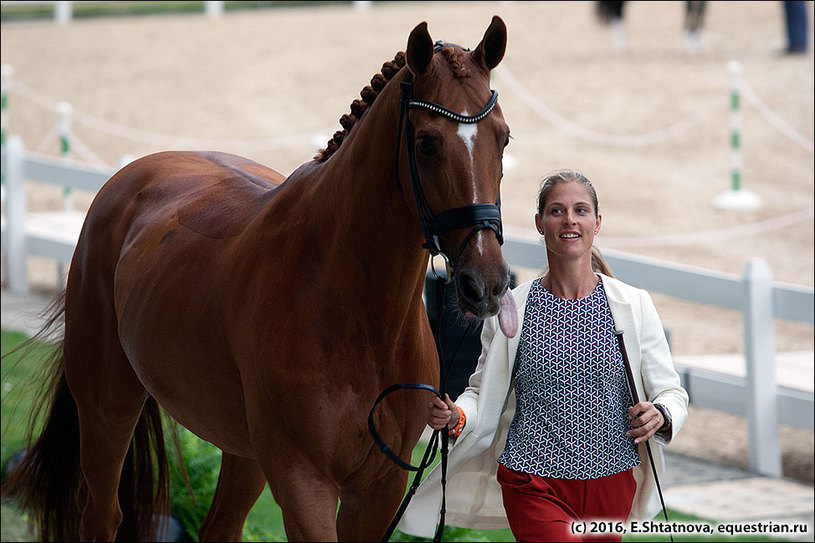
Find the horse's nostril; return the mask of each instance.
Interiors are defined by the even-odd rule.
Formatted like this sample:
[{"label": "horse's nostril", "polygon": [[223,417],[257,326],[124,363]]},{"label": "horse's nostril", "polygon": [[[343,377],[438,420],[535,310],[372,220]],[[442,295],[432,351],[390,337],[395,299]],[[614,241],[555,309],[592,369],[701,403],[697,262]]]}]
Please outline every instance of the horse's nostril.
[{"label": "horse's nostril", "polygon": [[469,270],[461,270],[458,275],[458,286],[459,294],[472,303],[478,303],[483,300],[486,294],[486,291],[484,283],[476,274]]},{"label": "horse's nostril", "polygon": [[496,283],[493,289],[492,293],[497,297],[501,297],[505,292],[505,291],[511,287],[511,280],[510,273],[508,272],[503,276],[503,280]]}]

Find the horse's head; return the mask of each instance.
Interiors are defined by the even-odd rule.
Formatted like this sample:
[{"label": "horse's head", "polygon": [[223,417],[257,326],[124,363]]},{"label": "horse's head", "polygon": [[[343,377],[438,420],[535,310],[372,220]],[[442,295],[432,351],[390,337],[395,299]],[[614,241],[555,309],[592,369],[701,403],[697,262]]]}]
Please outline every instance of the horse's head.
[{"label": "horse's head", "polygon": [[424,23],[418,24],[410,34],[406,51],[407,72],[402,87],[402,116],[400,120],[400,138],[406,145],[397,152],[408,166],[397,170],[400,180],[408,206],[415,210],[423,229],[431,255],[441,254],[448,266],[448,273],[455,281],[459,307],[464,314],[481,319],[500,313],[499,320],[506,335],[513,336],[517,330],[517,313],[512,296],[508,294],[509,269],[502,256],[500,246],[503,241],[500,211],[500,190],[503,151],[509,140],[509,128],[496,101],[498,95],[490,89],[490,72],[503,58],[506,45],[506,26],[496,15],[486,31],[480,44],[472,52],[452,44],[433,43]]}]

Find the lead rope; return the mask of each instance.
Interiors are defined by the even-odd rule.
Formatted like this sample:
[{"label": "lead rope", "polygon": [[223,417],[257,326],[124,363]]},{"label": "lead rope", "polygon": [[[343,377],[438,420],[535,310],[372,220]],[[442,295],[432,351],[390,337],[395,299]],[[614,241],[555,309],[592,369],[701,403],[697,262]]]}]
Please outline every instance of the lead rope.
[{"label": "lead rope", "polygon": [[403,469],[416,472],[409,489],[381,541],[386,543],[390,539],[422,480],[424,470],[432,464],[438,449],[439,440],[441,436],[441,474],[442,500],[439,515],[439,522],[434,538],[434,542],[441,542],[445,525],[446,509],[446,491],[449,442],[449,425],[440,430],[434,430],[419,465],[415,466],[405,462],[391,450],[378,433],[373,419],[376,408],[381,401],[392,392],[403,389],[426,390],[432,391],[444,402],[446,380],[466,336],[471,332],[473,323],[471,323],[460,338],[449,364],[445,364],[443,350],[441,346],[441,317],[444,310],[444,288],[445,278],[437,275],[435,289],[436,314],[438,318],[437,333],[435,339],[439,358],[440,380],[440,391],[428,384],[402,383],[390,386],[382,392],[376,400],[369,414],[368,423],[369,429],[375,441],[386,456]]},{"label": "lead rope", "polygon": [[[626,374],[626,380],[633,403],[635,406],[639,401],[635,385],[631,368],[623,338],[624,331],[620,330],[613,330],[617,339],[624,363],[624,367]],[[652,451],[650,445],[650,440],[646,440],[645,444],[649,461],[651,466],[663,513],[666,523],[670,522],[668,518],[666,506],[664,500],[662,491],[653,457]],[[674,541],[671,533],[669,532],[670,542]]]}]

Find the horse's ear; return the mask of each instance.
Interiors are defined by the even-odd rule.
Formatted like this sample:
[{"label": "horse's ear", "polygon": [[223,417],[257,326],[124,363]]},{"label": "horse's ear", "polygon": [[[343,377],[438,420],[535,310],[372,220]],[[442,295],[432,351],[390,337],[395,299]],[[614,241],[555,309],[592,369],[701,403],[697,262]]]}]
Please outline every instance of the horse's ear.
[{"label": "horse's ear", "polygon": [[507,31],[505,23],[498,15],[493,17],[490,25],[483,36],[482,40],[472,54],[473,60],[484,67],[489,71],[496,67],[502,59],[505,53],[507,38]]},{"label": "horse's ear", "polygon": [[427,29],[427,22],[422,22],[413,29],[409,37],[406,52],[406,60],[409,70],[416,76],[422,75],[427,70],[431,63],[434,53],[434,45]]}]

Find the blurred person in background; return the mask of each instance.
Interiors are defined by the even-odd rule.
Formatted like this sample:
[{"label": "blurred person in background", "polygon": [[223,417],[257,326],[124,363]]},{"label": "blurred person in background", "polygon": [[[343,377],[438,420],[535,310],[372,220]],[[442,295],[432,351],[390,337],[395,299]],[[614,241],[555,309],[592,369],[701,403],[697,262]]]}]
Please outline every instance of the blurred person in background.
[{"label": "blurred person in background", "polygon": [[[685,5],[685,10],[683,36],[683,51],[692,54],[698,54],[704,52],[705,48],[701,38],[701,32],[703,25],[706,6],[706,0],[686,0]],[[609,1],[601,0],[596,2],[596,14],[601,23],[610,27],[612,35],[612,43],[615,51],[624,51],[628,49],[628,43],[626,30],[624,22],[624,1]]]},{"label": "blurred person in background", "polygon": [[785,26],[785,30],[787,42],[787,48],[782,52],[789,55],[804,54],[808,51],[808,23],[807,2],[803,1],[784,0],[783,2]]}]

